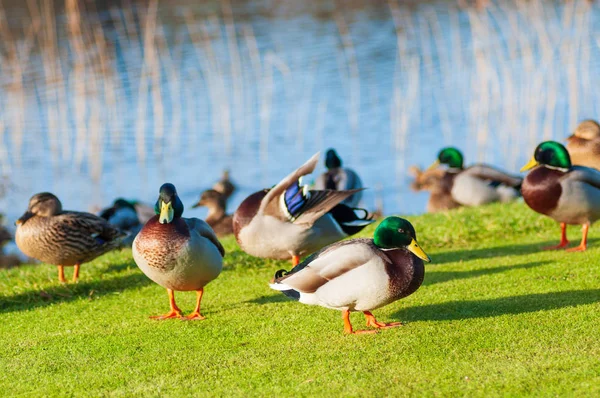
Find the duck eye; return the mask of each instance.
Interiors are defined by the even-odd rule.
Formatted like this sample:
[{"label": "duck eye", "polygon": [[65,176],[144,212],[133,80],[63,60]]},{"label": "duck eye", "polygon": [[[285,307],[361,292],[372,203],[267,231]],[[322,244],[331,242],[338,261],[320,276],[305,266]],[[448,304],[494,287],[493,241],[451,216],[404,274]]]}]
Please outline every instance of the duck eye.
[{"label": "duck eye", "polygon": [[403,234],[406,232],[401,228],[399,228],[398,231],[399,233]]}]

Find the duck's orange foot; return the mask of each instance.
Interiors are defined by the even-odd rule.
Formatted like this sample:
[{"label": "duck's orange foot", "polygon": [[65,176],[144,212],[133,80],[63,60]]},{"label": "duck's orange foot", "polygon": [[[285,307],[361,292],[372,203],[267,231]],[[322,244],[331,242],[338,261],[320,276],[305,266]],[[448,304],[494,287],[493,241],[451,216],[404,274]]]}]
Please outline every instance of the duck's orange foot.
[{"label": "duck's orange foot", "polygon": [[585,246],[579,245],[579,246],[571,248],[566,250],[568,252],[579,252],[586,251],[587,247]]},{"label": "duck's orange foot", "polygon": [[570,241],[566,241],[562,242],[557,245],[543,247],[543,250],[555,250],[562,249],[568,246],[569,242]]},{"label": "duck's orange foot", "polygon": [[187,320],[204,320],[207,318],[198,312],[194,312],[190,314],[182,318],[182,319]]},{"label": "duck's orange foot", "polygon": [[402,326],[403,324],[400,322],[394,322],[386,323],[377,321],[373,314],[368,311],[365,311],[366,325],[368,327],[372,327],[378,329],[384,329]]},{"label": "duck's orange foot", "polygon": [[182,318],[182,315],[180,311],[176,310],[173,310],[168,313],[163,315],[155,316],[151,316],[150,319],[161,320],[176,318]]}]

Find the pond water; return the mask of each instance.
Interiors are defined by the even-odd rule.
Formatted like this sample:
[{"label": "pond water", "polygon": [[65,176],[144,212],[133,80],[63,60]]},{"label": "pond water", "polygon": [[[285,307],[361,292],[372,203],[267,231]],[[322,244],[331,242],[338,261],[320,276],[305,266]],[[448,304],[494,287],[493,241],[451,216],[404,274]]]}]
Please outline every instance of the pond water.
[{"label": "pond water", "polygon": [[462,149],[467,163],[484,161],[516,173],[541,139],[564,139],[582,118],[596,118],[599,110],[599,65],[598,6],[587,2],[511,1],[491,2],[485,9],[463,8],[453,2],[352,1],[346,2],[277,0],[136,2],[114,1],[94,5],[71,0],[38,2],[5,1],[0,18],[0,169],[5,183],[0,208],[11,222],[25,210],[28,198],[38,191],[54,191],[67,209],[86,210],[105,205],[120,196],[153,203],[162,182],[174,182],[188,208],[186,215],[202,217],[205,211],[190,206],[202,190],[211,186],[226,168],[239,188],[229,203],[231,212],[247,194],[274,184],[316,152],[335,147],[347,166],[357,171],[368,189],[363,197],[363,205],[372,210],[380,197],[386,213],[416,214],[424,211],[428,194],[410,192],[407,168],[411,165],[429,166],[442,146],[454,145]]}]

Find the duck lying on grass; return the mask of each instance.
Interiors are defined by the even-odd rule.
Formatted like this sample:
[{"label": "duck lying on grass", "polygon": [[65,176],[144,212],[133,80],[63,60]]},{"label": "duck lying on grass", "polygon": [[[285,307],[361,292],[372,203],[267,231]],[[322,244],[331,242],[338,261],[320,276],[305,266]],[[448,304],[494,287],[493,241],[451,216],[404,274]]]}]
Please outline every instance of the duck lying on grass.
[{"label": "duck lying on grass", "polygon": [[538,145],[531,160],[520,171],[532,170],[527,174],[522,187],[523,197],[528,206],[535,211],[550,217],[561,224],[561,242],[556,246],[552,246],[545,249],[556,249],[568,246],[566,230],[567,224],[583,225],[582,239],[579,246],[567,250],[570,251],[584,251],[587,247],[587,238],[589,227],[595,221],[600,218],[600,171],[595,169],[581,166],[572,166],[569,153],[562,144],[552,141],[547,141]]},{"label": "duck lying on grass", "polygon": [[232,219],[233,219],[232,215],[226,214],[226,197],[221,193],[213,189],[210,189],[203,192],[198,202],[191,207],[196,208],[202,206],[208,207],[208,214],[205,220],[211,227],[219,238],[230,235],[233,233]]},{"label": "duck lying on grass", "polygon": [[182,218],[184,207],[173,184],[167,183],[161,186],[155,208],[156,215],[146,223],[135,239],[133,245],[133,256],[137,265],[151,280],[167,289],[170,302],[170,312],[164,315],[151,317],[155,319],[182,318],[182,314],[175,302],[174,291],[197,291],[197,300],[195,310],[184,319],[191,320],[201,320],[206,318],[200,314],[201,301],[205,286],[211,281],[218,277],[222,269],[222,260],[225,253],[224,249],[211,228],[206,222],[196,218]]},{"label": "duck lying on grass", "polygon": [[[319,176],[315,182],[315,190],[322,190],[329,189],[336,190],[350,190],[363,188],[362,182],[356,172],[351,169],[342,167],[342,161],[334,149],[330,149],[326,152],[325,163],[327,171]],[[341,203],[351,207],[357,207],[362,196],[362,189],[341,202]]]},{"label": "duck lying on grass", "polygon": [[440,165],[446,165],[447,167],[439,183],[444,190],[449,191],[452,198],[455,202],[465,206],[477,206],[494,202],[508,202],[518,197],[522,178],[510,175],[492,167],[482,164],[477,164],[464,169],[463,162],[463,155],[457,148],[449,147],[441,150],[438,155],[438,159],[430,166],[430,170],[436,169]]},{"label": "duck lying on grass", "polygon": [[452,187],[446,183],[449,179],[445,179],[446,171],[442,169],[438,168],[423,170],[416,166],[410,166],[409,171],[415,178],[411,185],[411,189],[415,191],[420,191],[424,190],[430,193],[426,208],[427,212],[431,213],[442,212],[462,206],[452,198],[451,191]]},{"label": "duck lying on grass", "polygon": [[83,212],[63,211],[61,202],[56,196],[50,193],[45,192],[36,194],[30,199],[27,211],[15,222],[17,226],[15,239],[20,250],[28,256],[49,264],[57,265],[59,282],[65,282],[64,273],[64,266],[74,266],[73,282],[77,281],[81,264],[90,261],[103,254],[118,247],[126,234],[110,224],[102,218],[92,214]]},{"label": "duck lying on grass", "polygon": [[377,329],[401,326],[400,322],[386,323],[378,322],[370,311],[379,308],[413,293],[420,287],[424,277],[424,267],[423,260],[429,263],[430,259],[417,243],[415,230],[408,220],[397,217],[387,217],[377,228],[372,239],[358,238],[335,243],[310,256],[290,271],[278,270],[270,287],[304,304],[318,305],[327,308],[341,310],[343,314],[344,332],[348,334],[374,333],[374,330],[366,330],[354,331],[350,322],[350,311],[362,311],[366,318],[366,325]]},{"label": "duck lying on grass", "polygon": [[312,172],[317,164],[319,154],[317,153],[303,165],[285,178],[273,188],[260,191],[251,195],[242,202],[234,214],[233,222],[234,234],[242,250],[253,256],[276,259],[292,259],[293,265],[298,265],[300,256],[314,252],[329,244],[356,233],[372,222],[366,210],[360,209],[365,213],[362,218],[356,215],[354,209],[339,203],[357,192],[357,190],[336,191],[332,190],[317,191],[301,185],[301,177]]},{"label": "duck lying on grass", "polygon": [[600,126],[595,120],[583,120],[577,127],[572,135],[567,138],[567,145],[566,147],[570,155],[571,159],[573,165],[578,165],[587,167],[591,167],[596,169],[600,169]]}]

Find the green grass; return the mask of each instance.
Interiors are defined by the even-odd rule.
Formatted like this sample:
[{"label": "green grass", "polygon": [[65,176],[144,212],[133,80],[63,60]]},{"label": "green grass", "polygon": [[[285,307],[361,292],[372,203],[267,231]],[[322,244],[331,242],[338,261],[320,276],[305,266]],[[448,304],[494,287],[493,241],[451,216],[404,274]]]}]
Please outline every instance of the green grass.
[{"label": "green grass", "polygon": [[[207,287],[202,309],[207,321],[150,321],[147,316],[168,311],[166,291],[148,280],[137,268],[129,251],[111,253],[83,266],[79,284],[60,285],[56,280],[56,268],[48,265],[28,266],[0,272],[0,390],[2,395],[63,396],[187,396],[191,395],[252,396],[432,396],[467,395],[592,396],[600,394],[600,234],[597,227],[591,230],[590,248],[586,253],[542,252],[538,247],[558,242],[559,225],[518,204],[459,210],[445,214],[408,217],[416,228],[420,244],[434,260],[426,269],[425,283],[415,294],[374,312],[380,321],[405,321],[404,327],[386,330],[376,335],[343,336],[340,312],[302,305],[268,289],[267,282],[278,268],[289,268],[288,263],[255,259],[241,252],[232,238],[223,240],[227,250],[225,272]],[[194,293],[178,293],[178,305],[187,313],[193,309]],[[573,242],[580,240],[580,229],[568,228]],[[354,328],[363,328],[363,316],[353,315]],[[362,235],[372,235],[373,227]]]}]

